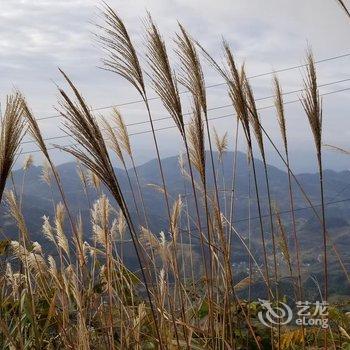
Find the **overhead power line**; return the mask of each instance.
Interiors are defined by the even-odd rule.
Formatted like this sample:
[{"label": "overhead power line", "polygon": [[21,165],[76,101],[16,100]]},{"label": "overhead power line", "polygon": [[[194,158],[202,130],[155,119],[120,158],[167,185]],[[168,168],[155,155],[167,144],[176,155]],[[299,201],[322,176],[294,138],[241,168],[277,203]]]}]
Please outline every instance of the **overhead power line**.
[{"label": "overhead power line", "polygon": [[[254,75],[248,77],[248,79],[253,79],[274,74],[302,68],[307,66],[306,62],[305,64],[296,65],[283,68],[272,71],[261,73]],[[115,107],[121,107],[136,104],[143,103],[145,100],[140,99],[106,106],[97,107],[89,110],[92,111],[96,111],[108,109]],[[333,56],[315,61],[315,64],[318,64],[335,60],[345,58],[350,56],[350,53]],[[206,85],[206,89],[208,89],[226,85],[226,81],[221,83]],[[37,118],[38,121],[43,120],[51,119],[60,117],[59,113],[58,115],[54,115],[45,117]],[[161,99],[157,96],[155,96],[147,99],[148,102]],[[185,90],[180,92],[180,94],[184,94],[189,92],[189,90]]]},{"label": "overhead power line", "polygon": [[[350,77],[345,79],[339,80],[318,85],[320,87],[324,87],[346,82],[350,81]],[[65,135],[61,135],[45,138],[44,137],[44,141],[48,141],[58,139],[66,138],[72,136],[68,134],[63,134]],[[232,107],[232,103],[230,104],[222,105],[210,108],[208,108],[208,111],[211,111],[225,108]],[[127,127],[132,126],[141,125],[151,123],[147,119],[146,121],[136,122],[126,124]],[[270,99],[276,97],[276,95],[269,95],[267,96],[254,99],[256,103],[257,102]],[[172,116],[163,116],[165,117],[153,118],[152,117],[152,121],[155,122],[172,119]],[[298,90],[293,90],[285,92],[282,92],[282,95],[288,95],[304,91],[306,89],[296,89]],[[35,143],[35,140],[29,140],[27,141],[22,141],[21,143],[22,145],[27,144]],[[183,116],[191,115],[191,112],[183,113]],[[216,118],[211,118],[214,119]]]},{"label": "overhead power line", "polygon": [[[317,205],[310,206],[310,205],[302,207],[296,208],[295,207],[294,212],[301,211],[318,207],[321,207],[321,204],[315,204]],[[325,205],[329,206],[327,205],[339,204],[341,203],[350,201],[350,198],[345,198],[347,199],[344,199],[333,201],[326,202]],[[244,222],[250,220],[256,220],[260,218],[259,216],[254,216],[256,217],[238,219],[233,221],[233,223],[237,223]],[[287,210],[280,211],[276,213],[271,214],[273,215],[273,216],[285,214],[293,212],[289,209]],[[271,215],[269,214],[265,214],[260,217],[264,218],[268,217]]]},{"label": "overhead power line", "polygon": [[[326,93],[320,94],[321,97],[348,91],[350,90],[350,86],[346,88],[340,89]],[[215,117],[209,118],[207,119],[210,121],[236,116],[235,112]],[[65,138],[72,135],[67,135],[57,136],[49,138],[45,138],[44,141],[50,141]],[[153,131],[151,130],[146,130],[138,132],[130,133],[129,132],[129,136],[133,136],[150,133]],[[155,131],[162,131],[177,128],[176,124],[175,125],[169,126],[155,129]],[[41,150],[33,150],[31,151],[20,152],[19,156],[20,155],[30,154],[35,153],[41,152]],[[300,102],[299,98],[294,100],[283,102],[284,105],[292,104]],[[274,105],[270,105],[262,107],[256,109],[259,110],[263,110],[272,108],[276,107]],[[61,146],[64,147],[76,146],[79,144],[73,143],[69,144]],[[56,147],[48,147],[47,150],[52,150],[57,149]],[[35,143],[35,141],[26,141],[21,144],[28,143]],[[186,122],[185,125],[189,125]]]},{"label": "overhead power line", "polygon": [[[323,87],[330,86],[336,84],[350,81],[350,78],[345,78],[347,79],[343,79],[331,82],[318,85],[319,87]],[[209,108],[208,107],[208,111],[212,111],[230,107],[232,107],[232,104],[226,104],[224,105],[217,106]],[[148,120],[144,120],[144,121],[128,123],[127,122],[126,126],[132,126],[145,124],[149,124],[151,122]],[[299,89],[295,90],[292,90],[287,92],[283,92],[282,95],[288,95],[304,91],[304,89]],[[269,95],[264,97],[256,98],[255,100],[256,102],[266,100],[275,97],[275,95]],[[163,120],[172,119],[172,117],[168,116],[164,117],[156,118],[152,118],[153,122],[161,121]],[[187,112],[182,114],[184,115],[182,116],[186,116],[191,114],[191,112]],[[27,143],[31,143],[31,141],[27,141],[22,143],[22,144]],[[113,105],[109,108],[114,107]],[[36,120],[41,120],[40,118]]]}]

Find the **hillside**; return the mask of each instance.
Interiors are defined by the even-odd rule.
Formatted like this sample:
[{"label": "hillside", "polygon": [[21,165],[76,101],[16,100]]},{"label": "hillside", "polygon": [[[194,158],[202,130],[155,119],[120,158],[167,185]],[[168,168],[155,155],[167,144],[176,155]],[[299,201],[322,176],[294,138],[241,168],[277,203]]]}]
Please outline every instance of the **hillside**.
[{"label": "hillside", "polygon": [[[327,227],[334,242],[343,258],[346,265],[350,267],[350,257],[349,253],[350,241],[348,237],[350,205],[350,171],[337,172],[326,169],[325,173],[325,195],[327,206]],[[52,197],[56,203],[61,199],[55,186],[51,189],[40,179],[42,171],[42,166],[32,166],[25,175],[23,193],[23,211],[32,239],[40,242],[45,245],[49,244],[43,238],[41,231],[42,219],[43,215],[53,216]],[[312,271],[318,272],[320,268],[320,262],[315,252],[321,249],[321,235],[320,224],[296,185],[294,191],[297,223],[299,238],[302,246],[304,263],[307,268],[312,267]],[[157,161],[153,160],[136,167],[141,182],[150,225],[153,232],[168,231],[168,226],[163,194],[149,184],[160,184],[160,178]],[[88,202],[78,175],[75,163],[67,163],[58,166],[66,196],[71,210],[74,215],[80,214],[83,220],[86,233],[86,240],[90,240],[89,234],[90,230],[89,203],[97,199],[97,192],[91,186],[88,191]],[[234,225],[244,238],[248,237],[249,197],[249,170],[245,154],[238,152],[237,157],[236,194],[234,214]],[[273,198],[282,214],[283,223],[286,227],[292,250],[288,192],[287,173],[273,166],[269,166],[269,175]],[[190,211],[194,210],[192,194],[189,184],[181,174],[177,157],[170,157],[162,160],[168,191],[172,198],[176,198],[179,194],[186,195]],[[319,189],[318,174],[300,174],[296,176],[309,197],[319,210]],[[257,253],[257,260],[261,258],[260,236],[253,190],[251,190],[251,214],[252,244]],[[265,229],[269,234],[268,213],[265,183],[260,179],[264,179],[262,161],[255,159],[259,184],[259,188],[264,218]],[[229,152],[224,157],[223,170],[225,175],[226,201],[227,218],[229,216],[229,202],[231,191],[233,153]],[[117,177],[130,208],[135,222],[137,218],[130,189],[125,171],[119,168],[115,168]],[[233,241],[236,246],[235,262],[243,271],[247,260],[247,253],[238,239]],[[6,214],[6,209],[2,208],[0,223],[5,232],[13,232],[12,238],[16,238],[16,230]],[[21,192],[24,170],[16,170],[13,175],[16,190]],[[341,275],[339,264],[336,260],[334,254],[330,254],[330,260],[335,276]],[[207,176],[209,188],[213,186],[213,178],[209,162],[207,168]],[[137,196],[135,175],[130,168],[129,174]],[[218,175],[221,191],[223,188],[221,170]],[[132,248],[129,249],[130,263],[134,263]],[[221,207],[224,212],[224,194],[221,198]],[[182,236],[184,242],[188,241],[188,233]],[[271,249],[271,240],[268,240],[268,249]],[[186,220],[181,223],[186,229]]]}]

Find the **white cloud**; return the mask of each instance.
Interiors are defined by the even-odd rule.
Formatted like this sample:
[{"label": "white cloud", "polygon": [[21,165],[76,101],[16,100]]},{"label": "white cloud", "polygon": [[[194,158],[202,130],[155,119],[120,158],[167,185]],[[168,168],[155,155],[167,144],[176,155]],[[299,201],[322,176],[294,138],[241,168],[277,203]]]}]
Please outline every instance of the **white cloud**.
[{"label": "white cloud", "polygon": [[[217,0],[176,0],[172,1],[144,0],[125,1],[115,0],[108,3],[120,12],[132,34],[142,54],[144,50],[141,19],[145,17],[146,10],[150,11],[169,45],[169,50],[175,46],[171,41],[177,28],[178,19],[216,58],[221,59],[220,39],[223,35],[230,43],[238,60],[245,63],[250,76],[251,75],[302,63],[307,45],[311,45],[318,59],[349,52],[348,39],[350,32],[349,20],[333,0],[264,0]],[[112,74],[99,70],[101,51],[94,42],[92,33],[95,29],[92,23],[99,20],[97,7],[101,3],[96,1],[70,0],[57,1],[51,0],[10,0],[2,2],[0,17],[0,91],[2,99],[15,86],[22,89],[26,95],[38,117],[56,114],[52,106],[56,106],[57,92],[53,81],[63,83],[58,73],[58,66],[67,71],[80,88],[92,106],[96,107],[138,99],[137,94],[128,84]],[[325,98],[325,141],[346,146],[348,134],[336,132],[334,121],[344,126],[344,130],[349,129],[346,93]],[[290,137],[296,152],[304,151],[308,154],[313,153],[305,118],[300,108],[288,107]],[[320,83],[350,77],[348,66],[349,57],[341,60],[324,63],[318,66]],[[179,146],[176,131],[163,131],[160,137],[165,141],[162,150],[165,155],[174,154]],[[149,137],[133,139],[140,161],[148,159],[153,153],[152,143]],[[301,88],[300,72],[296,70],[280,75],[285,90]],[[271,76],[252,80],[257,97],[271,95]],[[122,109],[127,121],[132,122],[146,119],[142,105],[133,105]],[[213,107],[229,102],[223,88],[209,89],[209,103]],[[264,122],[275,138],[280,139],[276,128],[274,112],[270,110],[262,113]],[[58,133],[58,120],[52,119],[42,124],[45,134],[50,137]],[[228,118],[217,123],[219,130],[227,129],[232,130],[233,121]],[[220,78],[205,65],[208,83],[219,82]],[[159,103],[153,103],[156,115],[166,114]],[[231,108],[211,112],[213,116],[230,113]],[[299,161],[299,169],[310,170],[308,164]],[[140,130],[146,126],[130,127],[131,132]],[[327,90],[350,86],[345,83]],[[258,105],[271,104],[270,100]],[[25,149],[33,149],[31,145],[26,145]],[[293,100],[297,95],[288,96]],[[165,122],[156,125],[164,126]]]}]

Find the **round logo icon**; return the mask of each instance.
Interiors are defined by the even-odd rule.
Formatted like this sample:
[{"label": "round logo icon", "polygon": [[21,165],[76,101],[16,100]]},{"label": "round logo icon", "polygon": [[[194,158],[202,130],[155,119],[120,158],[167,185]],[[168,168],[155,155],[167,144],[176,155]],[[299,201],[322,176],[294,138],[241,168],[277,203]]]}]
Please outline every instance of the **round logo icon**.
[{"label": "round logo icon", "polygon": [[272,327],[275,325],[285,325],[291,322],[293,315],[291,308],[286,304],[282,302],[279,302],[278,306],[272,306],[271,302],[265,300],[259,299],[259,301],[264,310],[258,312],[258,317],[261,323],[267,327]]}]

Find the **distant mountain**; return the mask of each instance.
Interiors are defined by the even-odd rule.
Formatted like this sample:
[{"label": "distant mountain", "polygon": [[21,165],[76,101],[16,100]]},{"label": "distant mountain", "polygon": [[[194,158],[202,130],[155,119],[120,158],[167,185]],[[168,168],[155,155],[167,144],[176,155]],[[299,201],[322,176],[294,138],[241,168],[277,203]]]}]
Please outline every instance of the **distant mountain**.
[{"label": "distant mountain", "polygon": [[[253,182],[246,155],[240,152],[236,154],[227,151],[222,167],[217,165],[217,176],[220,192],[222,211],[228,210],[230,201],[233,169],[233,160],[236,159],[235,201],[234,222],[244,238],[248,236],[249,201],[251,205],[250,211],[252,235],[256,249],[260,249],[256,203]],[[345,263],[350,267],[350,244],[349,225],[350,203],[350,171],[337,172],[326,169],[324,173],[325,200],[327,204],[327,226],[330,236],[341,254],[345,257]],[[61,200],[56,185],[50,188],[41,180],[42,166],[33,166],[24,174],[23,170],[14,170],[13,179],[17,194],[21,193],[23,188],[23,212],[33,240],[43,242],[41,228],[43,215],[54,216],[53,203]],[[163,230],[167,232],[167,214],[163,194],[149,184],[161,185],[161,179],[157,160],[152,160],[136,168],[139,177],[151,228],[156,232]],[[89,204],[96,200],[97,194],[93,188],[89,188],[87,200],[74,163],[66,163],[57,167],[61,177],[66,197],[73,215],[81,215],[87,232],[90,232]],[[297,185],[293,183],[298,231],[303,251],[310,252],[308,256],[315,256],[311,252],[321,248],[321,231],[319,222],[305,200]],[[162,159],[162,164],[169,195],[172,200],[180,194],[185,195],[191,212],[194,207],[190,182],[182,176],[177,156]],[[281,212],[289,236],[291,237],[291,217],[289,211],[287,172],[270,165],[268,171],[272,197]],[[318,210],[320,201],[318,174],[298,174],[297,178],[305,191]],[[259,159],[255,159],[256,170],[263,213],[266,232],[269,234],[267,196],[263,164]],[[126,172],[116,167],[115,172],[135,222],[137,223],[137,217]],[[3,204],[0,213],[0,232],[14,238],[18,234],[6,211]],[[207,155],[207,174],[208,188],[213,189],[213,176],[208,153]],[[134,171],[129,168],[128,173],[139,203]],[[246,253],[238,242],[237,259],[246,259]],[[218,162],[217,154],[214,153],[214,163]],[[13,184],[9,181],[8,188],[12,188]],[[317,255],[313,262],[317,265]],[[225,183],[221,178],[225,174]],[[332,255],[331,262],[336,259]]]}]

